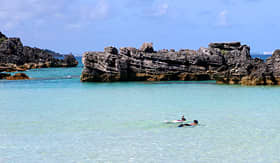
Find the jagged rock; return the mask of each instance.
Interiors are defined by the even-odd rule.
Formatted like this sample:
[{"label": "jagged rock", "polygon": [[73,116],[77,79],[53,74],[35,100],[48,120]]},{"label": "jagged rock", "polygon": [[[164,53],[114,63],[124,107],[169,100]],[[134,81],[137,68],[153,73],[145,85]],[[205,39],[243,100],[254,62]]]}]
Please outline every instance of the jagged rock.
[{"label": "jagged rock", "polygon": [[211,43],[209,44],[209,48],[216,48],[222,50],[231,50],[238,49],[241,45],[241,43],[239,42],[230,42],[228,43]]},{"label": "jagged rock", "polygon": [[2,64],[4,63],[19,64],[19,65],[24,63],[25,62],[25,58],[23,52],[23,46],[19,38],[9,38],[5,40],[0,44],[0,63]]},{"label": "jagged rock", "polygon": [[278,50],[275,50],[272,56],[268,58],[266,62],[270,71],[273,72],[273,75],[279,77],[280,77],[280,49],[276,49]]},{"label": "jagged rock", "polygon": [[11,74],[5,73],[0,73],[0,79],[5,79],[10,76],[11,76]]},{"label": "jagged rock", "polygon": [[26,80],[30,79],[26,74],[22,73],[19,73],[15,74],[16,75],[6,77],[7,80]]},{"label": "jagged rock", "polygon": [[134,48],[120,48],[119,54],[114,50],[105,50],[105,52],[88,52],[83,55],[84,67],[81,78],[81,81],[105,82],[118,81],[152,81],[175,80],[215,80],[221,84],[263,85],[271,85],[280,84],[280,50],[276,50],[273,55],[265,62],[259,58],[252,59],[250,55],[250,47],[239,42],[234,42],[232,43],[210,43],[208,48],[201,48],[196,51],[186,49],[182,49],[178,52],[173,51],[161,50],[157,52],[153,52],[142,49],[138,50]]},{"label": "jagged rock", "polygon": [[[146,80],[151,81],[174,80],[208,80],[213,79],[213,71],[221,70],[222,65],[227,68],[225,65],[226,62],[223,55],[220,50],[217,50],[205,48],[200,48],[198,51],[183,49],[178,52],[165,50],[157,52],[144,50],[138,50],[134,48],[120,48],[120,54],[107,50],[104,52],[88,52],[83,55],[83,59],[85,67],[82,74],[81,79],[83,81],[144,81]],[[115,49],[111,47],[110,49]]]},{"label": "jagged rock", "polygon": [[74,56],[70,54],[71,55],[65,55],[64,60],[66,67],[74,67],[78,65],[78,62]]},{"label": "jagged rock", "polygon": [[0,44],[5,40],[8,38],[3,34],[0,32]]},{"label": "jagged rock", "polygon": [[7,39],[7,38],[1,31],[0,33],[0,38],[4,38]]},{"label": "jagged rock", "polygon": [[237,43],[211,43],[208,48],[201,48],[197,51],[183,49],[178,52],[172,51],[161,51],[154,53],[142,49],[138,50],[134,48],[120,48],[120,55],[116,54],[116,52],[105,50],[105,53],[91,52],[85,53],[83,58],[85,66],[81,78],[82,81],[139,81],[146,80],[150,81],[173,80],[208,80],[213,79],[217,80],[217,83],[238,84],[252,85],[267,84],[275,84],[274,79],[265,63],[261,60],[252,59],[250,55],[250,47]]},{"label": "jagged rock", "polygon": [[105,53],[118,54],[118,50],[114,47],[110,46],[111,47],[106,47],[104,50]]},{"label": "jagged rock", "polygon": [[274,51],[273,55],[266,60],[266,63],[268,71],[271,72],[274,80],[275,84],[280,85],[280,49],[278,49]]},{"label": "jagged rock", "polygon": [[154,52],[153,43],[143,43],[140,49],[142,51],[148,53],[153,53]]},{"label": "jagged rock", "polygon": [[27,46],[23,46],[19,38],[7,38],[4,34],[0,33],[0,72],[7,71],[5,72],[22,71],[32,68],[58,67],[73,67],[78,65],[77,61],[73,55],[68,55],[64,56],[64,59],[58,59],[54,57],[54,53],[55,53],[55,56],[60,56],[59,54],[54,52],[49,50],[44,50],[37,48],[32,48]]}]

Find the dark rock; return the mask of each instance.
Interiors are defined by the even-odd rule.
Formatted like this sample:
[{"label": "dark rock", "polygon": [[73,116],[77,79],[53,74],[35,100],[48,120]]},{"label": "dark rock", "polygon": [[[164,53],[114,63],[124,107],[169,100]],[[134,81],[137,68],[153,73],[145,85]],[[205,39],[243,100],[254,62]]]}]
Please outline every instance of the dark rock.
[{"label": "dark rock", "polygon": [[71,55],[66,55],[64,56],[64,60],[66,67],[74,67],[78,65],[78,62],[74,56],[70,54]]},{"label": "dark rock", "polygon": [[[250,55],[250,47],[246,45],[242,45],[238,42],[231,43],[210,43],[208,48],[201,48],[196,51],[186,49],[182,49],[178,52],[173,51],[161,50],[157,52],[148,50],[144,48],[138,50],[134,48],[120,48],[120,54],[109,52],[106,49],[105,52],[88,52],[83,55],[84,69],[81,77],[81,81],[103,82],[120,81],[155,81],[178,80],[215,80],[221,84],[263,85],[280,85],[280,50],[276,50],[272,57],[268,58],[266,62],[260,59],[252,59]],[[147,47],[146,45],[142,47]]]},{"label": "dark rock", "polygon": [[7,80],[26,80],[30,79],[26,74],[22,73],[19,73],[15,74],[16,75],[6,77]]},{"label": "dark rock", "polygon": [[27,69],[34,68],[57,67],[72,67],[77,66],[78,62],[77,61],[73,55],[67,55],[62,59],[55,58],[55,56],[59,56],[59,54],[49,50],[44,50],[37,48],[32,48],[27,46],[23,46],[19,38],[8,38],[0,32],[1,45],[0,43],[0,72],[7,71],[5,72],[19,71],[23,71]]},{"label": "dark rock", "polygon": [[0,62],[1,64],[5,63],[18,64],[22,64],[25,62],[25,58],[23,52],[23,46],[19,38],[9,38],[5,40],[0,44]]},{"label": "dark rock", "polygon": [[278,49],[274,51],[273,55],[266,60],[266,63],[268,71],[271,72],[274,79],[274,82],[279,85],[280,85],[280,50]]},{"label": "dark rock", "polygon": [[1,64],[0,67],[0,72],[13,72],[17,71],[17,66],[14,64]]},{"label": "dark rock", "polygon": [[42,49],[45,51],[53,56],[53,57],[58,58],[63,58],[64,56],[63,55],[48,49]]},{"label": "dark rock", "polygon": [[157,52],[161,53],[168,53],[170,51],[167,49],[162,49]]},{"label": "dark rock", "polygon": [[1,31],[0,33],[0,38],[4,38],[7,39],[7,38]]},{"label": "dark rock", "polygon": [[125,47],[121,48],[120,49],[120,55],[122,55],[130,57],[131,56],[131,52],[129,51],[132,51],[128,48]]},{"label": "dark rock", "polygon": [[118,52],[117,48],[113,47],[106,47],[104,50],[105,53],[116,54],[118,54]]},{"label": "dark rock", "polygon": [[238,49],[241,45],[241,43],[239,42],[230,42],[228,43],[211,43],[209,44],[209,48],[217,48],[223,50],[231,50]]},{"label": "dark rock", "polygon": [[24,46],[23,52],[25,60],[25,63],[32,63],[49,62],[54,62],[57,60],[49,53],[47,52],[49,51],[45,51],[41,49],[37,48],[33,48],[26,46]]},{"label": "dark rock", "polygon": [[153,43],[143,43],[140,49],[142,51],[148,53],[153,53],[154,52]]},{"label": "dark rock", "polygon": [[0,32],[0,44],[5,40],[8,38],[3,34]]},{"label": "dark rock", "polygon": [[5,73],[0,73],[0,79],[5,79],[10,76],[11,76],[11,74]]},{"label": "dark rock", "polygon": [[146,80],[151,81],[174,80],[208,80],[212,79],[213,74],[206,72],[210,70],[218,70],[220,67],[225,65],[225,60],[220,51],[217,52],[206,48],[202,48],[198,51],[183,49],[178,52],[165,50],[157,52],[144,50],[138,50],[134,48],[120,48],[120,54],[115,54],[106,52],[88,52],[84,54],[83,59],[85,67],[81,79],[83,81],[144,81]]}]

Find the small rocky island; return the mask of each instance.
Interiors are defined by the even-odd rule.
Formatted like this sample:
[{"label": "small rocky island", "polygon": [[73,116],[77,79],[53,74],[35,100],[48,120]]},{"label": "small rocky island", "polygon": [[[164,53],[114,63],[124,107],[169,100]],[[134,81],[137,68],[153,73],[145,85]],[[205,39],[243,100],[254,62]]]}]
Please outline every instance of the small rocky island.
[{"label": "small rocky island", "polygon": [[231,42],[229,43],[210,43],[208,48],[202,48],[195,50],[183,49],[179,51],[162,49],[164,50],[155,51],[152,43],[144,43],[140,49],[129,47],[120,48],[119,50],[114,47],[106,47],[104,52],[88,52],[84,53],[83,58],[84,68],[81,77],[81,82],[103,82],[126,81],[191,81],[214,80],[220,84],[262,85],[280,85],[280,50],[276,50],[271,57],[265,61],[258,58],[253,59],[250,54],[250,47],[239,42]]},{"label": "small rocky island", "polygon": [[24,46],[19,38],[9,38],[0,32],[0,79],[15,80],[25,79],[29,79],[29,77],[23,73],[15,74],[17,75],[12,76],[8,73],[2,73],[5,72],[9,72],[24,71],[30,69],[38,68],[61,67],[74,67],[78,65],[78,62],[73,55],[68,55],[62,56],[62,59],[56,58],[55,56],[60,55],[49,50],[45,50],[37,48],[33,48],[26,46]]}]

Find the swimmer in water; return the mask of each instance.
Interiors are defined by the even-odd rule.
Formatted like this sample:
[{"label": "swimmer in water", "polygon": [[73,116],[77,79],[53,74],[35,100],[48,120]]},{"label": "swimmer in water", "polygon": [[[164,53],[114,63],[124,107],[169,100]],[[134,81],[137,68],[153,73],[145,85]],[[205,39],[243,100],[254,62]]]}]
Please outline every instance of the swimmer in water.
[{"label": "swimmer in water", "polygon": [[184,114],[181,119],[181,121],[186,121],[185,116],[184,118]]},{"label": "swimmer in water", "polygon": [[187,124],[181,124],[177,127],[191,126],[195,126],[198,125],[198,120],[194,120],[193,123]]}]

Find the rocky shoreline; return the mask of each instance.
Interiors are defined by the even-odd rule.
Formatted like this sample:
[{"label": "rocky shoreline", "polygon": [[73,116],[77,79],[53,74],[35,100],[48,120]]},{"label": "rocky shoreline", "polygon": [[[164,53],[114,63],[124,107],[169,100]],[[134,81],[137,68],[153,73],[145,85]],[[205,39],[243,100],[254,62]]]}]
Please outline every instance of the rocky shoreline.
[{"label": "rocky shoreline", "polygon": [[250,54],[250,47],[239,42],[231,42],[229,43],[210,43],[208,48],[202,48],[195,50],[183,49],[179,51],[162,49],[164,50],[155,51],[152,43],[145,43],[138,49],[131,47],[126,47],[118,49],[114,47],[106,47],[104,52],[88,52],[84,53],[83,58],[84,68],[81,77],[81,82],[103,82],[126,81],[190,81],[213,80],[220,84],[262,85],[280,85],[280,50],[276,50],[271,57],[265,61],[258,58],[253,59]]},{"label": "rocky shoreline", "polygon": [[[23,46],[22,42],[21,42],[20,38],[9,38],[0,32],[0,79],[5,79],[12,80],[11,75],[7,73],[2,72],[8,72],[25,71],[29,69],[39,68],[62,67],[74,67],[78,65],[78,62],[72,54],[63,56],[62,58],[62,59],[57,58],[54,56],[62,56],[61,54],[51,52],[50,50],[45,50],[37,48],[32,48],[28,46]],[[13,79],[23,79],[17,76]],[[28,79],[28,77],[24,77],[24,79]],[[19,76],[23,74],[21,73]]]},{"label": "rocky shoreline", "polygon": [[[239,42],[230,42],[228,43],[210,43],[207,48],[202,47],[197,50],[182,49],[179,51],[163,49],[164,50],[155,51],[152,43],[145,43],[138,49],[131,47],[125,47],[118,49],[114,47],[106,47],[103,52],[88,52],[84,53],[83,58],[84,68],[81,77],[81,82],[104,82],[127,81],[191,81],[214,80],[219,84],[263,85],[280,85],[280,50],[275,50],[272,56],[265,60],[257,58],[253,59],[250,54],[250,47]],[[25,71],[29,69],[39,68],[60,67],[74,67],[78,65],[78,62],[73,55],[64,55],[61,60],[61,55],[52,51],[36,48],[32,48],[28,46],[23,46],[19,38],[9,38],[0,32],[0,79],[14,80],[29,79],[29,77],[23,73],[12,75],[6,72],[12,72]]]}]

